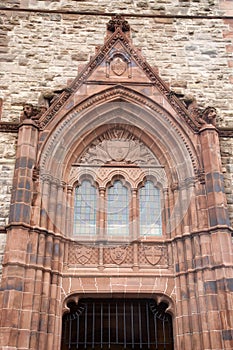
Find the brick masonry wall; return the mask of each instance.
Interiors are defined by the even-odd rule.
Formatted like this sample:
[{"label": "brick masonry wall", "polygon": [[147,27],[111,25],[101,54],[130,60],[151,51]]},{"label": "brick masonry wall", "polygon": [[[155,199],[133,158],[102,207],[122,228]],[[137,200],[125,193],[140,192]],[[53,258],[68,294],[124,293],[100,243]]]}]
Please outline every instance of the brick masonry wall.
[{"label": "brick masonry wall", "polygon": [[[87,11],[109,13],[148,14],[146,15],[166,14],[192,16],[233,16],[232,0],[163,0],[157,1],[151,0],[83,1],[61,0],[51,1],[29,0],[5,0],[0,2],[0,7],[11,7],[15,11],[7,11],[2,8],[0,20],[0,97],[3,103],[1,121],[18,121],[23,102],[30,102],[34,104],[43,101],[43,96],[64,86],[77,75],[78,67],[83,66],[95,52],[95,46],[103,44],[107,22],[111,17],[100,15],[82,15],[65,13],[61,11]],[[171,18],[154,18],[128,17],[134,45],[140,48],[150,65],[157,67],[161,78],[165,80],[175,92],[194,96],[201,107],[211,105],[217,108],[219,115],[217,121],[218,126],[233,127],[233,19]],[[1,172],[0,179],[0,225],[6,225],[9,207],[11,182],[14,164],[14,154],[6,155],[9,145],[13,153],[15,135],[5,134],[0,138],[2,159],[0,163]],[[233,159],[233,141],[229,139],[221,139],[223,167],[227,194],[231,218],[233,223]],[[17,8],[31,8],[32,12],[18,12]],[[58,10],[58,13],[48,13],[49,10]],[[4,243],[0,238],[0,250]],[[38,12],[32,11],[40,9],[46,12]]]}]

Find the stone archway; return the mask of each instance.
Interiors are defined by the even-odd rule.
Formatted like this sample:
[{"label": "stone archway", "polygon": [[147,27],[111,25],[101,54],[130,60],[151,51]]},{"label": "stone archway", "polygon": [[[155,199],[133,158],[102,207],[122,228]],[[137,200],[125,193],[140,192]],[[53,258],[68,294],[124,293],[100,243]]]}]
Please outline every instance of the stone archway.
[{"label": "stone archway", "polygon": [[168,305],[164,302],[156,303],[154,299],[149,298],[145,299],[126,298],[121,299],[117,298],[83,298],[79,300],[78,304],[71,302],[67,305],[71,311],[63,316],[61,350],[85,349],[89,350],[94,349],[110,349],[114,350],[129,349],[174,350],[173,341],[172,318],[166,311]]}]

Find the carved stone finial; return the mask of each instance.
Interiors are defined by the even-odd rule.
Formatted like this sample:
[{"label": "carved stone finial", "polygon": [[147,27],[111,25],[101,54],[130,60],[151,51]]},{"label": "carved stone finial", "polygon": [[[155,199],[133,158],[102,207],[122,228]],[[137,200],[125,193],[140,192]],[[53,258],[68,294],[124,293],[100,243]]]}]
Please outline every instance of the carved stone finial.
[{"label": "carved stone finial", "polygon": [[115,15],[117,16],[113,16],[111,20],[107,23],[107,30],[113,33],[114,33],[117,28],[119,28],[125,33],[130,31],[130,27],[128,23],[124,18],[124,17],[120,15]]}]

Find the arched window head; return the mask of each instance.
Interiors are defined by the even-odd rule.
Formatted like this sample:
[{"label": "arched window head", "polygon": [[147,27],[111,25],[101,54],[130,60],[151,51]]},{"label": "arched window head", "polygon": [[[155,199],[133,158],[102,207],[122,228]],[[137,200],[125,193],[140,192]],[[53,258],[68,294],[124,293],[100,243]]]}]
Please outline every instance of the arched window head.
[{"label": "arched window head", "polygon": [[120,180],[116,180],[111,187],[108,188],[107,193],[107,236],[129,236],[129,197],[128,188],[124,186]]},{"label": "arched window head", "polygon": [[76,187],[75,191],[74,212],[74,236],[91,236],[96,234],[96,220],[97,198],[97,191],[95,187],[91,183],[89,180],[83,180],[80,186]]},{"label": "arched window head", "polygon": [[160,190],[156,187],[154,185],[152,181],[146,181],[143,187],[140,188],[139,193],[140,215],[140,236],[158,236],[162,234],[161,211],[161,205]]}]

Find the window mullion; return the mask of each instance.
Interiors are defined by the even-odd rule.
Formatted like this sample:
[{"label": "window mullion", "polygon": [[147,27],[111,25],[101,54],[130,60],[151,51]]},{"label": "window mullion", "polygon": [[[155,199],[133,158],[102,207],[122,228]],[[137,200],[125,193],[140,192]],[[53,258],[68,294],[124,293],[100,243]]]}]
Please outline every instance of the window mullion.
[{"label": "window mullion", "polygon": [[137,194],[137,189],[133,188],[131,192],[131,199],[130,204],[131,202],[130,213],[130,236],[131,236],[133,240],[137,239],[139,235],[138,234],[138,225],[137,214],[138,208],[137,210],[138,205]]},{"label": "window mullion", "polygon": [[98,238],[101,240],[103,240],[105,238],[106,234],[105,230],[106,230],[105,224],[106,222],[106,188],[104,187],[100,187],[99,190],[99,215],[98,222],[97,220],[99,231],[98,229],[99,234]]}]

